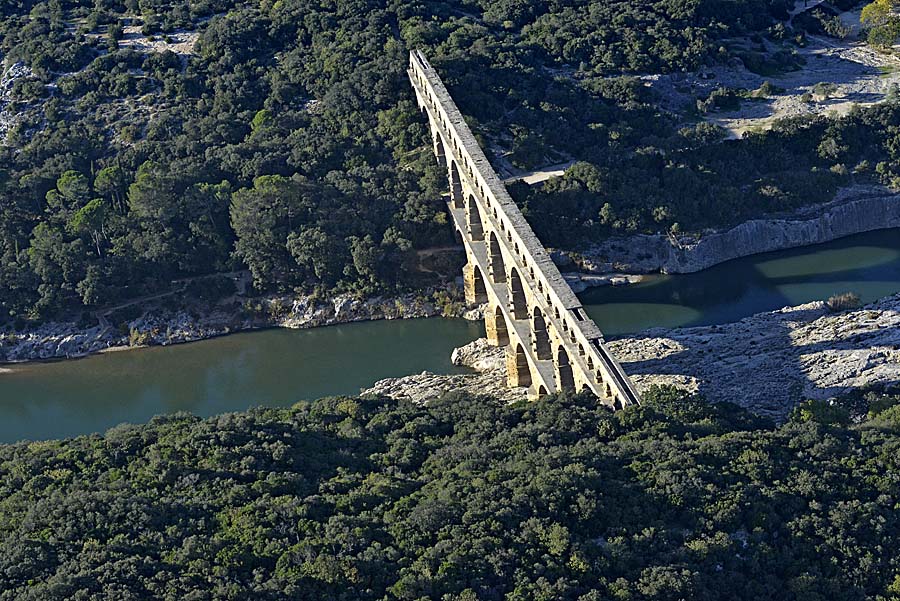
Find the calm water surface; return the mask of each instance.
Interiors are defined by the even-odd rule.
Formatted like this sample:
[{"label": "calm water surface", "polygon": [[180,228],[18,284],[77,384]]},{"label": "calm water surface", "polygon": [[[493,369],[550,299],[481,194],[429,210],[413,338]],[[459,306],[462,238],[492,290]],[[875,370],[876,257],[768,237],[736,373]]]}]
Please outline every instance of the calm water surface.
[{"label": "calm water surface", "polygon": [[[185,410],[204,416],[261,405],[289,405],[299,400],[337,394],[353,394],[382,378],[428,371],[460,373],[449,361],[450,350],[484,334],[482,326],[453,318],[360,323],[309,330],[271,330],[243,333],[190,344],[112,353],[64,362],[0,366],[0,442],[54,438],[101,431],[122,422],[144,422],[156,414]],[[698,274],[653,277],[635,286],[598,288],[581,295],[587,309],[607,335],[636,332],[649,327],[712,324],[737,320],[754,313],[823,298],[845,291],[855,291],[866,302],[900,291],[900,229],[858,235],[821,246],[756,256],[723,264]]]},{"label": "calm water surface", "polygon": [[0,391],[0,442],[53,438],[102,431],[122,422],[143,422],[158,414],[184,410],[203,416],[246,409],[254,405],[287,406],[304,399],[341,394],[355,394],[382,378],[407,375],[427,370],[445,373],[460,373],[464,370],[449,363],[451,349],[484,335],[483,325],[459,319],[433,319],[367,322],[304,330],[274,329],[242,333],[187,344],[109,353],[68,361],[0,366]]},{"label": "calm water surface", "polygon": [[607,335],[630,333],[657,326],[668,327],[715,324],[735,321],[755,313],[827,298],[835,293],[856,292],[865,303],[900,291],[900,230],[893,229],[862,234],[817,246],[752,256],[721,264],[699,273],[671,276],[661,275],[649,276],[646,281],[632,286],[594,288],[580,295],[587,311]]}]

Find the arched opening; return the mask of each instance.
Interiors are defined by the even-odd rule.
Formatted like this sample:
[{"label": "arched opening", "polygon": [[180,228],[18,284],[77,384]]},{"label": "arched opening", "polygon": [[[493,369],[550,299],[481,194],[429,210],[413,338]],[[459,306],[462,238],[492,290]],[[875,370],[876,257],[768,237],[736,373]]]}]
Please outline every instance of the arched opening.
[{"label": "arched opening", "polygon": [[509,307],[514,319],[529,319],[528,311],[525,293],[521,278],[517,270],[513,268],[510,273],[509,278]]},{"label": "arched opening", "polygon": [[455,161],[451,160],[450,163],[450,192],[454,208],[460,209],[464,207],[464,202],[461,178]]},{"label": "arched opening", "polygon": [[446,164],[446,155],[443,142],[438,134],[435,134],[433,142],[434,144],[434,150],[437,160],[440,165]]},{"label": "arched opening", "polygon": [[474,277],[475,304],[481,304],[488,301],[485,278],[483,273],[479,267],[475,268]]},{"label": "arched opening", "polygon": [[468,198],[466,205],[466,210],[468,231],[469,235],[473,241],[484,241],[484,236],[483,225],[478,207],[475,200],[474,196],[470,195]]},{"label": "arched opening", "polygon": [[538,396],[545,396],[549,393],[544,385],[539,385],[538,390],[537,392]]},{"label": "arched opening", "polygon": [[517,343],[508,366],[509,378],[509,385],[512,387],[526,387],[531,385],[532,380],[527,358],[522,345]]},{"label": "arched opening", "polygon": [[552,355],[550,339],[545,320],[540,308],[535,307],[532,322],[532,347],[536,357],[540,360],[544,360],[551,359]]},{"label": "arched opening", "polygon": [[563,346],[557,348],[556,359],[556,372],[557,386],[560,391],[575,391],[575,386],[574,377],[568,354]]},{"label": "arched opening", "polygon": [[496,346],[503,347],[509,345],[509,338],[508,329],[505,317],[499,304],[493,312],[489,312],[486,317],[486,328],[488,341]]},{"label": "arched opening", "polygon": [[489,269],[491,280],[495,283],[502,283],[506,281],[506,274],[500,245],[494,232],[490,232],[488,236],[488,241]]}]

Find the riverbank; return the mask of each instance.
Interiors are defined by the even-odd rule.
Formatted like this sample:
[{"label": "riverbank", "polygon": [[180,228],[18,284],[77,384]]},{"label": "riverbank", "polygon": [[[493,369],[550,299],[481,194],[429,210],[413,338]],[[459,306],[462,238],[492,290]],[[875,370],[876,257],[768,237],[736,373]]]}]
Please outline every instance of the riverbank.
[{"label": "riverbank", "polygon": [[[625,274],[670,273],[693,273],[730,260],[757,254],[818,244],[865,232],[900,227],[900,196],[883,187],[871,186],[857,186],[840,191],[832,202],[784,215],[777,215],[764,219],[751,220],[726,230],[709,230],[695,236],[681,236],[677,241],[665,234],[648,235],[644,234],[609,239],[579,254],[574,264],[580,271],[594,275],[614,275],[617,279],[611,283],[627,283]],[[585,277],[584,282],[587,286],[605,283],[603,278]]]},{"label": "riverbank", "polygon": [[[654,384],[674,384],[700,393],[711,402],[733,402],[763,416],[783,421],[795,405],[804,399],[828,399],[861,387],[900,383],[900,293],[855,310],[831,314],[824,302],[815,302],[755,315],[730,324],[668,330],[652,329],[635,336],[609,341],[609,348],[641,391]],[[492,393],[505,382],[504,351],[479,340],[454,352],[454,361],[480,370],[479,374],[444,377],[431,374],[381,380],[365,392],[424,402],[454,389],[463,389],[471,393]],[[515,389],[504,395],[507,400],[525,399],[525,389]]]},{"label": "riverbank", "polygon": [[280,296],[237,300],[206,306],[194,305],[186,309],[170,309],[160,305],[141,308],[139,316],[116,324],[85,324],[74,321],[61,321],[46,323],[26,332],[0,331],[0,363],[9,363],[82,357],[90,354],[154,346],[162,346],[196,341],[242,331],[274,327],[302,329],[362,321],[430,317],[455,313],[457,290],[444,290],[439,303],[433,291],[395,296],[382,296],[361,300],[345,294],[322,300],[311,296]]}]

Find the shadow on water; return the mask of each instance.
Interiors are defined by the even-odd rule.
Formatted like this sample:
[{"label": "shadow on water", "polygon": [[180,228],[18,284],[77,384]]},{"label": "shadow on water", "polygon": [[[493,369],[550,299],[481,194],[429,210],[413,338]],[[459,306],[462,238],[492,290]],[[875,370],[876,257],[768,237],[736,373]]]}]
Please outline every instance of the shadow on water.
[{"label": "shadow on water", "polygon": [[[856,292],[865,304],[900,291],[900,230],[885,230],[856,236],[819,246],[756,256],[729,262],[700,273],[676,276],[652,276],[645,282],[634,286],[598,288],[581,296],[588,312],[611,338],[628,334],[630,338],[652,338],[655,333],[633,334],[650,327],[684,327],[712,325],[733,322],[757,313],[819,300],[844,292]],[[803,356],[828,350],[837,351],[861,350],[872,344],[871,338],[839,340],[836,333],[819,343],[796,346],[791,345],[791,323],[806,323],[822,316],[822,310],[800,310],[787,312],[782,319],[770,319],[768,329],[744,340],[730,340],[724,356],[709,357],[714,350],[717,333],[712,331],[708,351],[703,342],[692,339],[694,346],[677,349],[667,356],[622,364],[628,374],[698,375],[705,365],[715,364],[717,395],[710,395],[709,384],[701,380],[701,393],[722,398],[722,390],[752,395],[776,382],[767,378],[777,376],[777,383],[784,383],[788,396],[798,396],[812,384],[804,373]],[[842,388],[817,388],[816,396],[827,396],[842,392]],[[747,364],[760,367],[760,373],[752,374],[746,371]],[[678,344],[683,346],[687,342],[676,334]]]},{"label": "shadow on water", "polygon": [[613,337],[653,327],[686,327],[733,322],[757,313],[824,299],[834,294],[851,291],[857,293],[865,304],[900,290],[900,230],[893,229],[861,234],[818,246],[763,254],[727,262],[698,273],[679,275],[650,275],[645,282],[630,286],[593,288],[579,295],[587,311],[607,335]]}]

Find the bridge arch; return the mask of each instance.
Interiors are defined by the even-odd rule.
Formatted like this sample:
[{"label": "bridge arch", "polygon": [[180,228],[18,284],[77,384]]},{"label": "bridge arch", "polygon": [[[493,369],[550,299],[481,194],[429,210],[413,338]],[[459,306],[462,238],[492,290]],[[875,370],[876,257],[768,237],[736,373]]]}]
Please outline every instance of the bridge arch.
[{"label": "bridge arch", "polygon": [[513,349],[508,362],[508,373],[509,385],[513,387],[527,387],[531,385],[532,379],[530,369],[525,351],[520,343],[516,343]]},{"label": "bridge arch", "polygon": [[464,202],[462,186],[462,182],[457,165],[455,160],[451,159],[450,162],[450,193],[454,208],[464,208]]},{"label": "bridge arch", "polygon": [[446,164],[446,154],[443,142],[439,134],[435,132],[433,139],[434,150],[437,160],[440,165]]},{"label": "bridge arch", "polygon": [[545,319],[540,308],[535,306],[532,319],[532,348],[536,356],[540,360],[552,359],[551,343]]},{"label": "bridge arch", "polygon": [[466,204],[466,209],[468,233],[473,241],[484,241],[484,230],[479,208],[473,195],[469,195]]},{"label": "bridge arch", "polygon": [[496,234],[491,230],[488,235],[488,247],[489,269],[491,278],[494,283],[501,283],[506,282],[506,271],[500,245]]},{"label": "bridge arch", "polygon": [[509,277],[509,307],[514,319],[529,319],[527,301],[522,280],[517,268],[513,267],[510,272]]},{"label": "bridge arch", "polygon": [[486,313],[486,330],[488,341],[495,346],[504,347],[508,346],[510,342],[508,326],[501,307],[498,305]]},{"label": "bridge arch", "polygon": [[474,273],[475,304],[481,304],[487,302],[488,299],[485,278],[481,268],[476,266]]},{"label": "bridge arch", "polygon": [[561,391],[575,391],[575,386],[574,375],[567,351],[562,345],[557,347],[555,364],[556,372],[557,388]]}]

